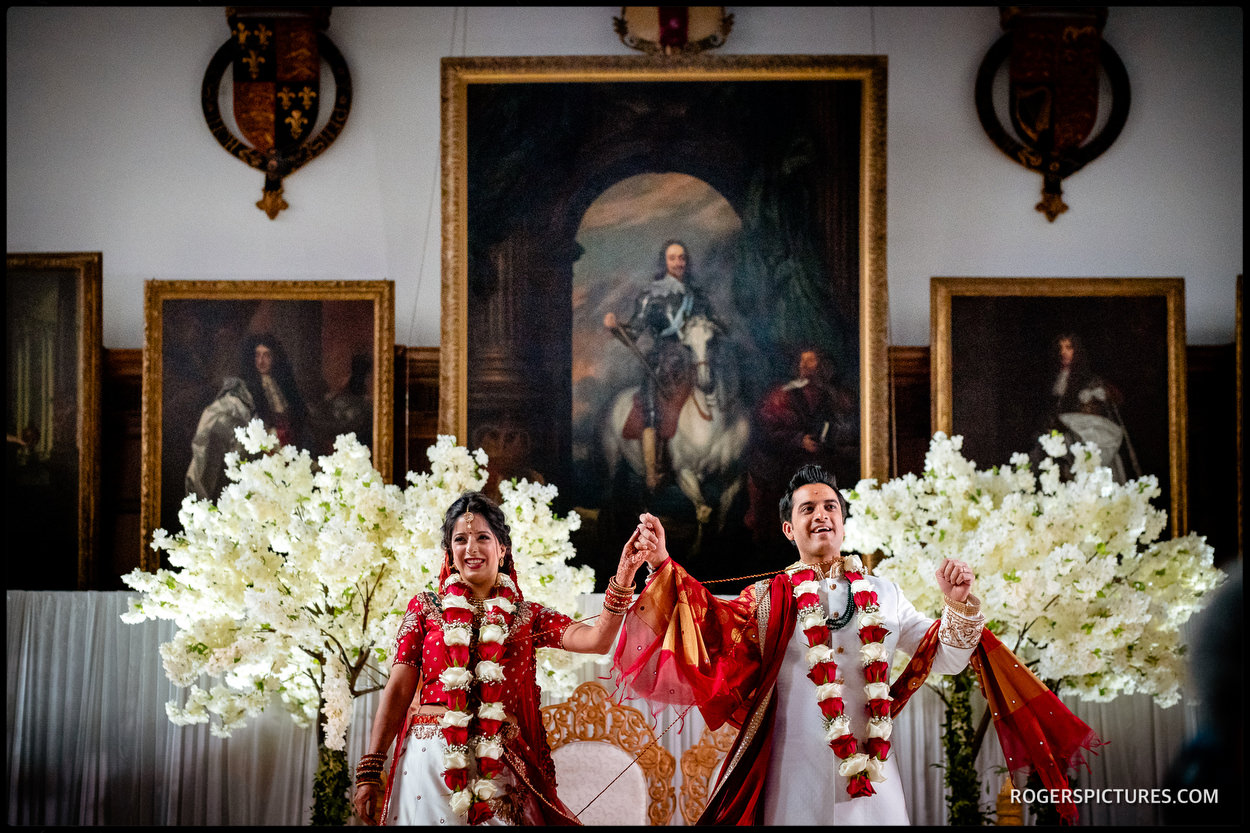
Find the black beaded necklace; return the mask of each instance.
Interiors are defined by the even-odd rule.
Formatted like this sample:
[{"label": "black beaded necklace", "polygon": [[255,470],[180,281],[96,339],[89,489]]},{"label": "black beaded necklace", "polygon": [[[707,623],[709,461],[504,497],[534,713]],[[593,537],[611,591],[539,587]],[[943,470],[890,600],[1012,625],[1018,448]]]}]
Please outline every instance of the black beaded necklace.
[{"label": "black beaded necklace", "polygon": [[826,625],[832,630],[839,630],[846,626],[851,620],[855,611],[855,605],[853,595],[851,588],[851,582],[847,581],[847,604],[843,613],[836,618],[827,618]]}]

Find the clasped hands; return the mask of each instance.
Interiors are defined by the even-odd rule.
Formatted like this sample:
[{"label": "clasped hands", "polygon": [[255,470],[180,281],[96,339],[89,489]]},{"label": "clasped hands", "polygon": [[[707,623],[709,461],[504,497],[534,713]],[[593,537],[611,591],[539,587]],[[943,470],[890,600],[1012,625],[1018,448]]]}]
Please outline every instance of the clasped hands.
[{"label": "clasped hands", "polygon": [[970,594],[974,578],[973,572],[969,565],[962,561],[946,558],[935,571],[935,575],[939,588],[946,597],[956,602],[966,602]]}]

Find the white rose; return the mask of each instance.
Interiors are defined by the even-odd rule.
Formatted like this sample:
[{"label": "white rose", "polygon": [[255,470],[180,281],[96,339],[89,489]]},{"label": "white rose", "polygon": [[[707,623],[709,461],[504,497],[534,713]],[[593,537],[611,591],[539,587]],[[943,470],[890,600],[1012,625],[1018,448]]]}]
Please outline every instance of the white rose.
[{"label": "white rose", "polygon": [[865,685],[865,691],[867,696],[870,700],[875,699],[881,699],[890,700],[889,689],[889,684],[881,682],[879,683],[870,683]]},{"label": "white rose", "polygon": [[468,756],[463,750],[454,748],[448,748],[443,750],[443,765],[445,769],[457,770],[466,768],[468,765]]},{"label": "white rose", "polygon": [[873,590],[871,582],[867,579],[860,579],[852,582],[851,589],[852,593],[868,592]]},{"label": "white rose", "polygon": [[503,643],[507,634],[501,626],[494,624],[485,624],[479,631],[479,638],[481,642]]},{"label": "white rose", "polygon": [[840,765],[838,770],[840,775],[847,777],[855,775],[865,770],[868,765],[868,756],[864,753],[856,753],[847,757]]},{"label": "white rose", "polygon": [[494,798],[502,792],[501,786],[492,779],[476,779],[473,783],[472,790],[477,799],[483,801],[487,801]]},{"label": "white rose", "polygon": [[817,610],[804,615],[801,622],[801,630],[806,630],[810,628],[821,626],[826,624],[826,617],[823,611]]},{"label": "white rose", "polygon": [[882,782],[887,780],[884,772],[885,762],[875,757],[870,757],[867,762],[868,779],[873,782]]},{"label": "white rose", "polygon": [[492,682],[500,682],[504,681],[504,675],[502,667],[496,662],[485,660],[480,660],[475,667],[476,675],[479,679]]},{"label": "white rose", "polygon": [[826,728],[826,741],[832,741],[850,734],[851,730],[849,718],[845,715],[841,715],[829,722]]},{"label": "white rose", "polygon": [[456,689],[464,689],[469,687],[474,678],[473,673],[466,668],[460,667],[448,667],[441,672],[439,679],[445,690]]},{"label": "white rose", "polygon": [[449,608],[456,608],[473,611],[473,608],[470,602],[463,596],[453,594],[449,594],[443,597],[442,605],[444,609]]},{"label": "white rose", "polygon": [[510,614],[515,611],[515,606],[511,601],[504,597],[493,597],[486,600],[484,607],[488,611],[492,608],[497,608],[505,613]]},{"label": "white rose", "polygon": [[860,653],[861,659],[864,664],[872,662],[882,661],[889,662],[893,652],[882,642],[868,642],[861,646]]},{"label": "white rose", "polygon": [[471,805],[473,801],[472,793],[468,790],[457,790],[451,794],[448,800],[450,808],[455,815],[462,816],[467,816]]},{"label": "white rose", "polygon": [[821,662],[833,661],[834,651],[830,646],[824,645],[815,645],[808,648],[806,654],[806,660],[810,668]]},{"label": "white rose", "polygon": [[471,713],[462,711],[448,710],[439,717],[439,725],[441,728],[460,727],[464,727],[468,725],[471,719]]},{"label": "white rose", "polygon": [[468,628],[462,627],[448,626],[444,628],[444,641],[446,645],[469,645],[471,640],[471,635]]},{"label": "white rose", "polygon": [[503,745],[498,739],[493,737],[478,740],[475,747],[476,755],[480,758],[484,757],[498,760],[503,754]]},{"label": "white rose", "polygon": [[842,697],[842,684],[835,682],[830,682],[818,686],[816,690],[816,698],[818,702],[833,698],[838,698]]},{"label": "white rose", "polygon": [[796,597],[806,594],[817,594],[820,588],[819,582],[811,580],[801,582],[795,586],[794,592]]},{"label": "white rose", "polygon": [[879,625],[884,622],[884,617],[880,612],[878,608],[869,612],[865,612],[860,619],[860,626],[863,627]]},{"label": "white rose", "polygon": [[843,568],[844,572],[862,573],[864,568],[861,560],[858,555],[852,554],[845,557],[843,564]]},{"label": "white rose", "polygon": [[506,712],[501,702],[482,703],[478,710],[478,716],[483,719],[501,721],[506,720]]},{"label": "white rose", "polygon": [[892,720],[888,718],[874,718],[869,721],[867,729],[869,738],[877,738],[888,741],[892,733]]}]

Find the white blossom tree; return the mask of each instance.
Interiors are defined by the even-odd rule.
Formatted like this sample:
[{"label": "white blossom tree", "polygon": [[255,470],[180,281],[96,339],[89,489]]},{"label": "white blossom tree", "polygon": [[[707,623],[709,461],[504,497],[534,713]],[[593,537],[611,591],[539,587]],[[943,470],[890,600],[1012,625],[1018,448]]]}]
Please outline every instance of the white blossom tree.
[{"label": "white blossom tree", "polygon": [[[345,820],[346,799],[336,785],[349,783],[343,752],[354,698],[382,688],[387,678],[396,629],[413,594],[434,589],[442,560],[441,528],[444,511],[463,492],[485,485],[487,457],[480,449],[473,453],[444,435],[428,450],[431,472],[408,475],[406,489],[386,484],[370,463],[369,452],[352,434],[337,438],[333,453],[313,462],[308,452],[279,444],[258,420],[236,432],[250,459],[227,455],[228,484],[215,502],[187,496],[178,516],[184,530],[173,537],[157,529],[152,546],[167,553],[171,570],[133,571],[122,579],[139,593],[122,620],[173,619],[178,627],[174,637],[160,648],[165,674],[187,694],[165,706],[174,724],[210,723],[213,734],[225,737],[276,699],[300,725],[315,725],[321,755],[316,796],[334,807],[314,809],[314,820]],[[560,519],[550,509],[556,488],[522,481],[501,483],[502,506],[511,529],[516,566],[528,599],[573,614],[578,594],[593,590],[593,570],[568,564],[574,552],[568,536],[581,522],[575,513]],[[575,682],[574,658],[548,648],[539,655],[539,683],[556,697],[567,696]]]},{"label": "white blossom tree", "polygon": [[[846,550],[884,555],[875,572],[896,582],[919,611],[938,617],[943,601],[932,574],[945,557],[962,559],[972,567],[988,628],[1058,694],[1069,693],[1086,700],[1107,701],[1123,694],[1146,693],[1165,709],[1179,701],[1186,671],[1181,626],[1202,607],[1225,575],[1213,565],[1213,549],[1197,533],[1160,541],[1167,514],[1150,503],[1160,492],[1154,475],[1117,485],[1094,445],[1068,444],[1058,433],[1040,438],[1046,454],[1034,472],[1025,453],[1014,454],[1008,465],[980,470],[960,453],[963,437],[933,436],[922,475],[907,474],[884,483],[863,479],[847,495],[852,511],[846,526]],[[951,710],[950,691],[961,684],[944,679],[935,682]],[[985,714],[967,758],[973,760],[989,719]],[[1071,453],[1071,479],[1060,478],[1059,461]]]}]

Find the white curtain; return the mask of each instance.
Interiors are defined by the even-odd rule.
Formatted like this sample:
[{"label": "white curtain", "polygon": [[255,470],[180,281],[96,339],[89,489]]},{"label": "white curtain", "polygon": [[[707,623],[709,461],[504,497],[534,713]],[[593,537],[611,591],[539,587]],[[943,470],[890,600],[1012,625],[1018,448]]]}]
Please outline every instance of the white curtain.
[{"label": "white curtain", "polygon": [[[166,718],[164,704],[180,693],[163,674],[157,647],[174,636],[174,624],[162,621],[128,625],[119,620],[133,592],[7,592],[6,761],[9,775],[7,822],[12,825],[292,825],[309,823],[317,752],[314,730],[298,728],[277,704],[228,739],[213,738],[205,725],[176,727]],[[1162,786],[1167,770],[1195,729],[1194,706],[1160,709],[1146,696],[1131,696],[1106,704],[1069,702],[1071,709],[1109,742],[1077,777],[1078,786],[1134,789]],[[944,715],[941,700],[928,690],[918,693],[900,716],[894,737],[913,824],[946,824],[946,812],[942,782],[940,730]],[[1082,804],[1081,821],[1086,824],[1153,825],[1162,823],[1162,804]],[[1002,755],[992,731],[986,737],[976,765],[983,782],[983,802],[992,808],[1001,780]],[[352,765],[363,751],[377,694],[359,698],[346,751]],[[680,763],[681,754],[698,740],[704,724],[695,710],[660,740]],[[585,665],[583,680],[606,675],[607,661]],[[583,596],[580,606],[585,613],[598,613],[603,596]],[[657,718],[657,735],[677,716],[670,708]],[[670,824],[684,824],[679,809]],[[675,787],[682,786],[679,764]]]}]

